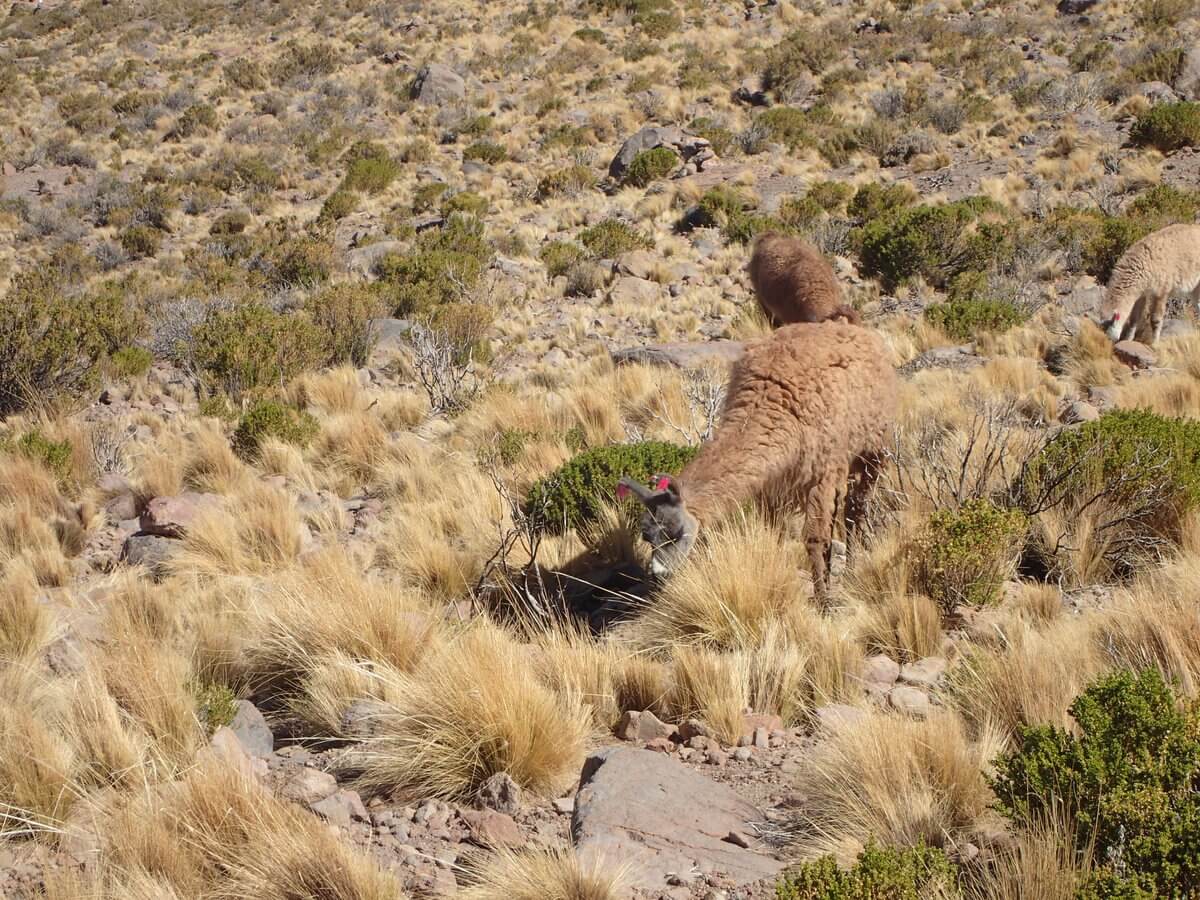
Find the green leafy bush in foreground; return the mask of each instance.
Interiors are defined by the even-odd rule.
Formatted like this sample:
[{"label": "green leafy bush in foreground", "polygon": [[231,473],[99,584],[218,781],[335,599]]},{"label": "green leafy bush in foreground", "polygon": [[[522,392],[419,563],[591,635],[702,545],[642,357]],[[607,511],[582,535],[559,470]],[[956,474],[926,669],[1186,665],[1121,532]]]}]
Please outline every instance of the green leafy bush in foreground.
[{"label": "green leafy bush in foreground", "polygon": [[832,856],[805,863],[776,885],[777,900],[920,900],[927,897],[953,896],[956,879],[955,867],[941,850],[920,845],[912,848],[883,848],[870,844],[860,854],[854,866],[848,870],[841,870]]},{"label": "green leafy bush in foreground", "polygon": [[244,458],[251,458],[256,455],[264,440],[271,438],[303,447],[307,445],[317,433],[319,427],[314,417],[307,413],[274,401],[262,401],[254,405],[241,417],[233,437],[233,449]]},{"label": "green leafy bush in foreground", "polygon": [[544,526],[552,530],[560,530],[568,526],[576,526],[595,518],[603,501],[613,498],[618,479],[627,476],[646,482],[657,473],[677,474],[696,454],[697,448],[647,440],[641,443],[594,448],[578,454],[549,476],[536,482],[530,489],[524,509],[531,515],[544,516]]},{"label": "green leafy bush in foreground", "polygon": [[1195,702],[1178,699],[1155,669],[1135,674],[1124,670],[1102,677],[1069,707],[1078,727],[1077,735],[1050,725],[1023,728],[1016,749],[998,758],[992,783],[1000,810],[1022,828],[1065,818],[1071,824],[1077,852],[1093,859],[1093,872],[1081,898],[1121,898],[1192,897],[1200,890],[1200,713]]}]

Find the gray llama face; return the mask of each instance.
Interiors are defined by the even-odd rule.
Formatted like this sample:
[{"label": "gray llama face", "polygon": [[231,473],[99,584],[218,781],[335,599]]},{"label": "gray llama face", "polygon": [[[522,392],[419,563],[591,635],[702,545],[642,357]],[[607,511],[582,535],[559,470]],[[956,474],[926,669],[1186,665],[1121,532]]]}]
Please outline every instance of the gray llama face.
[{"label": "gray llama face", "polygon": [[653,480],[654,487],[650,488],[631,479],[622,479],[617,486],[617,496],[623,498],[631,494],[637,497],[646,508],[641,524],[643,538],[653,549],[650,568],[653,575],[662,577],[675,569],[685,560],[695,541],[698,529],[696,521],[687,511],[675,483],[670,476],[656,475]]}]

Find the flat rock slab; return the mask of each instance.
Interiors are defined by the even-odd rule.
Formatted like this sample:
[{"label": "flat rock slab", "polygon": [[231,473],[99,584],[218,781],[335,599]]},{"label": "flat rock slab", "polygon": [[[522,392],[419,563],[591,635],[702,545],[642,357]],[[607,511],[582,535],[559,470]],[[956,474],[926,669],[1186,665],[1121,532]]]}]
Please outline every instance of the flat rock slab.
[{"label": "flat rock slab", "polygon": [[761,811],[730,788],[714,782],[665,755],[645,750],[617,747],[595,752],[584,764],[572,820],[572,835],[578,856],[585,862],[605,861],[628,866],[628,889],[663,891],[671,885],[667,878],[719,874],[740,885],[777,875],[785,864],[747,847],[758,843],[753,823],[764,820]]},{"label": "flat rock slab", "polygon": [[723,340],[699,343],[679,343],[655,345],[612,351],[610,355],[616,365],[635,363],[687,369],[695,369],[717,364],[731,365],[737,362],[745,352],[745,342]]}]

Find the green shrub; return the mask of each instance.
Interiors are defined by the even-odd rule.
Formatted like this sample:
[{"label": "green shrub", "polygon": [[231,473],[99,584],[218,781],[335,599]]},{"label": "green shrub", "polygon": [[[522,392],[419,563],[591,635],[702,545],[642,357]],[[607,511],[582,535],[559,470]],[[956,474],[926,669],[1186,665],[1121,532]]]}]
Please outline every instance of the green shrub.
[{"label": "green shrub", "polygon": [[[1005,331],[1024,321],[1028,317],[1024,310],[1008,300],[974,297],[956,298],[952,296],[949,301],[928,306],[924,312],[926,319],[949,336],[960,341],[972,340],[982,333],[996,333]],[[974,277],[983,274],[972,272],[963,274]],[[960,282],[963,276],[959,275],[956,284]]]},{"label": "green shrub", "polygon": [[120,239],[121,246],[129,256],[136,259],[147,258],[154,258],[161,248],[162,240],[161,232],[151,227],[143,225],[134,225],[121,232]]},{"label": "green shrub", "polygon": [[978,606],[992,603],[997,599],[1001,584],[1013,574],[1021,541],[1027,529],[1027,519],[1020,510],[999,507],[984,498],[966,502],[958,510],[940,510],[932,514],[924,532],[914,541],[914,549],[917,579],[925,593],[947,612],[960,605]]},{"label": "green shrub", "polygon": [[52,263],[16,277],[0,306],[0,416],[19,411],[32,401],[78,394],[94,384],[98,363],[111,352],[137,338],[138,316],[119,286],[103,286],[87,294],[65,290]]},{"label": "green shrub", "polygon": [[192,686],[197,718],[204,729],[206,735],[211,736],[219,727],[231,725],[237,713],[237,697],[227,686],[214,683],[199,683]]},{"label": "green shrub", "polygon": [[242,210],[233,210],[220,214],[210,227],[209,234],[215,236],[224,236],[243,234],[251,223],[250,215]]},{"label": "green shrub", "polygon": [[638,187],[644,187],[669,175],[679,163],[679,158],[673,151],[665,146],[639,152],[631,162],[624,176],[625,183]]},{"label": "green shrub", "polygon": [[477,284],[493,255],[484,238],[482,222],[471,217],[456,215],[450,217],[440,229],[431,229],[418,235],[415,248],[408,253],[390,255],[381,260],[380,267],[385,293],[395,314],[401,316],[430,312],[437,305],[461,298],[464,291],[469,291]]},{"label": "green shrub", "polygon": [[784,144],[788,149],[792,150],[811,142],[811,130],[808,117],[803,110],[785,106],[776,106],[760,114],[755,120],[755,124],[765,131],[770,140]]},{"label": "green shrub", "polygon": [[413,195],[412,204],[414,212],[425,212],[433,209],[443,194],[450,188],[445,182],[430,182],[417,188]]},{"label": "green shrub", "polygon": [[441,210],[442,215],[448,217],[458,213],[481,218],[488,212],[490,205],[486,198],[472,191],[461,191],[449,197],[442,203]]},{"label": "green shrub", "polygon": [[450,341],[455,365],[465,365],[470,362],[489,362],[491,358],[491,348],[486,336],[494,321],[495,311],[489,306],[477,303],[448,303],[436,308],[428,320],[428,327],[445,335]]},{"label": "green shrub", "polygon": [[1138,116],[1131,130],[1131,138],[1137,143],[1154,147],[1165,154],[1187,147],[1200,147],[1200,102],[1181,101],[1172,103],[1160,103]]},{"label": "green shrub", "polygon": [[632,23],[647,39],[660,40],[678,29],[682,25],[682,20],[675,8],[673,0],[627,0],[626,7],[632,14]]},{"label": "green shrub", "polygon": [[237,160],[232,167],[232,175],[235,184],[245,190],[255,193],[268,193],[273,191],[278,187],[280,180],[280,173],[262,157],[258,155],[250,155]]},{"label": "green shrub", "polygon": [[464,161],[476,160],[491,165],[505,161],[508,157],[507,150],[503,145],[489,141],[477,141],[468,146],[463,153]]},{"label": "green shrub", "polygon": [[141,377],[147,373],[153,363],[153,355],[149,350],[136,346],[127,346],[119,349],[111,355],[108,362],[114,375],[125,378]]},{"label": "green shrub", "polygon": [[1176,46],[1154,52],[1130,68],[1129,74],[1130,80],[1136,83],[1155,81],[1171,84],[1182,73],[1187,51],[1182,46]]},{"label": "green shrub", "polygon": [[223,73],[225,80],[239,89],[248,91],[255,90],[261,90],[267,86],[267,79],[258,63],[254,60],[243,57],[233,61],[224,67]]},{"label": "green shrub", "polygon": [[[1016,488],[1020,505],[1028,511],[1059,505],[1062,520],[1073,523],[1087,511],[1104,517],[1096,527],[1102,527],[1104,558],[1116,578],[1129,575],[1149,558],[1164,553],[1164,542],[1179,541],[1188,513],[1200,505],[1200,420],[1167,418],[1141,409],[1107,412],[1100,419],[1057,433],[1026,467]],[[1053,566],[1052,548],[1039,547],[1047,556],[1047,568]]]},{"label": "green shrub", "polygon": [[600,29],[592,27],[586,27],[578,29],[572,33],[572,37],[582,41],[600,44],[603,45],[607,43],[607,39],[605,33]]},{"label": "green shrub", "polygon": [[811,74],[818,74],[826,68],[840,55],[842,48],[839,43],[827,29],[815,30],[796,30],[787,35],[780,43],[768,50],[765,65],[762,72],[762,82],[764,89],[772,92],[781,100],[786,100],[791,88]]},{"label": "green shrub", "polygon": [[179,349],[184,363],[196,369],[208,384],[235,398],[269,389],[277,389],[299,373],[322,364],[326,347],[323,336],[307,316],[277,312],[259,301],[252,301],[227,309],[214,306],[194,329],[189,342]]},{"label": "green shrub", "polygon": [[338,221],[355,212],[358,207],[359,199],[356,192],[340,188],[327,197],[323,204],[317,220],[321,223],[330,223]]},{"label": "green shrub", "polygon": [[401,172],[400,163],[389,157],[380,158],[372,157],[353,159],[349,164],[340,191],[358,191],[372,195],[384,192]]},{"label": "green shrub", "polygon": [[372,286],[354,283],[343,283],[330,286],[309,297],[305,303],[305,308],[313,324],[322,335],[324,346],[324,363],[331,365],[349,363],[358,368],[366,365],[375,341],[371,321],[386,314],[386,305],[379,292]]},{"label": "green shrub", "polygon": [[647,481],[657,473],[677,474],[695,455],[698,449],[662,442],[648,441],[629,445],[616,445],[591,449],[578,454],[549,476],[536,482],[530,489],[524,508],[531,515],[541,517],[545,528],[557,531],[592,520],[597,514],[601,504],[613,497],[616,485],[621,477],[627,476]]},{"label": "green shrub", "polygon": [[811,184],[805,195],[805,199],[812,201],[822,209],[830,213],[845,211],[849,203],[856,193],[852,185],[843,182],[831,181],[822,181]]},{"label": "green shrub", "polygon": [[331,244],[317,237],[304,236],[284,241],[272,251],[271,283],[281,287],[297,285],[308,286],[324,282],[331,276],[334,263],[334,250]]},{"label": "green shrub", "polygon": [[256,456],[263,442],[269,438],[303,447],[309,443],[319,430],[318,422],[308,413],[274,401],[262,401],[255,404],[240,418],[232,440],[233,449],[241,457],[251,459]]},{"label": "green shrub", "polygon": [[721,125],[711,117],[698,117],[689,123],[689,130],[710,142],[713,150],[719,158],[726,156],[734,145],[736,138],[732,130]]},{"label": "green shrub", "polygon": [[730,222],[745,216],[756,207],[755,200],[734,187],[719,185],[708,190],[700,199],[695,210],[690,212],[684,223],[685,227],[710,227],[725,228]]},{"label": "green shrub", "polygon": [[847,207],[848,214],[864,224],[892,215],[916,203],[918,196],[915,190],[905,182],[886,183],[872,182],[858,188]]},{"label": "green shrub", "polygon": [[578,235],[579,241],[594,259],[613,259],[624,253],[639,249],[652,249],[654,245],[653,240],[625,222],[615,219],[606,219],[595,225],[585,229]]},{"label": "green shrub", "polygon": [[203,129],[214,129],[218,123],[218,116],[216,110],[208,104],[196,104],[187,108],[180,115],[167,137],[172,140],[185,139],[191,137]]},{"label": "green shrub", "polygon": [[1011,248],[1012,235],[1008,233],[1005,223],[986,220],[982,216],[986,213],[996,214],[997,205],[983,198],[970,198],[949,204],[906,207],[867,223],[862,230],[860,255],[864,274],[879,276],[886,289],[890,290],[912,277],[920,276],[936,287],[943,288],[957,275],[968,270],[984,270],[1001,259],[1005,251]]},{"label": "green shrub", "polygon": [[587,258],[586,252],[576,244],[562,241],[551,241],[544,245],[539,254],[541,260],[546,266],[548,275],[552,278],[567,274],[570,269]]},{"label": "green shrub", "polygon": [[1089,884],[1078,896],[1115,898],[1190,897],[1200,892],[1200,716],[1195,702],[1178,699],[1154,668],[1137,674],[1122,670],[1102,677],[1075,700],[1069,710],[1077,725],[1077,734],[1046,724],[1022,729],[1017,748],[997,759],[992,784],[1000,809],[1022,828],[1068,819],[1078,853],[1091,856],[1093,869]]},{"label": "green shrub", "polygon": [[550,197],[563,195],[572,196],[591,189],[595,186],[596,180],[591,170],[586,166],[575,164],[552,172],[540,179],[537,188],[537,197],[543,200]]},{"label": "green shrub", "polygon": [[60,484],[65,484],[71,479],[73,450],[71,443],[67,440],[55,441],[47,437],[36,428],[23,434],[14,442],[0,441],[0,450],[8,450],[39,462],[51,473]]},{"label": "green shrub", "polygon": [[854,866],[848,870],[842,870],[831,855],[801,865],[777,884],[775,895],[779,900],[922,900],[929,897],[954,896],[957,876],[955,867],[941,850],[920,845],[912,848],[882,848],[871,843],[860,853]]}]

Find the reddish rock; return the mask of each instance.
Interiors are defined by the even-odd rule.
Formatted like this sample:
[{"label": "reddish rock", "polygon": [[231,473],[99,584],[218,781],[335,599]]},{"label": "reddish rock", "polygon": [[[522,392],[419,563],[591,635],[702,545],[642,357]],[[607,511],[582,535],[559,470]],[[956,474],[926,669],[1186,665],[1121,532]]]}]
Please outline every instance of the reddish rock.
[{"label": "reddish rock", "polygon": [[483,810],[465,810],[459,813],[469,829],[470,841],[484,847],[522,847],[526,842],[525,835],[512,817],[489,809]]},{"label": "reddish rock", "polygon": [[670,739],[678,733],[676,726],[660,721],[651,711],[626,711],[622,716],[615,730],[616,736],[623,740],[645,742],[660,738]]},{"label": "reddish rock", "polygon": [[925,688],[934,687],[940,680],[946,670],[947,664],[946,659],[939,657],[926,657],[915,662],[902,666],[900,670],[899,681],[904,684]]},{"label": "reddish rock", "polygon": [[336,779],[330,774],[311,768],[306,767],[297,771],[280,789],[280,795],[287,799],[310,805],[326,798],[333,794],[337,789]]},{"label": "reddish rock", "polygon": [[896,682],[900,674],[900,664],[882,653],[868,657],[864,662],[861,676],[864,683],[890,686]]},{"label": "reddish rock", "polygon": [[1157,364],[1157,356],[1151,348],[1140,342],[1128,340],[1118,342],[1114,346],[1114,353],[1120,361],[1134,369],[1148,369]]},{"label": "reddish rock", "polygon": [[193,492],[186,492],[177,496],[156,497],[149,502],[140,519],[141,530],[147,534],[178,538],[183,537],[187,530],[201,514],[218,506],[219,500],[216,495]]},{"label": "reddish rock", "polygon": [[892,707],[898,711],[916,718],[924,718],[929,714],[931,706],[928,694],[916,688],[898,684],[889,695],[889,701]]},{"label": "reddish rock", "polygon": [[669,738],[659,737],[646,742],[645,748],[656,752],[667,753],[673,753],[677,745]]}]

